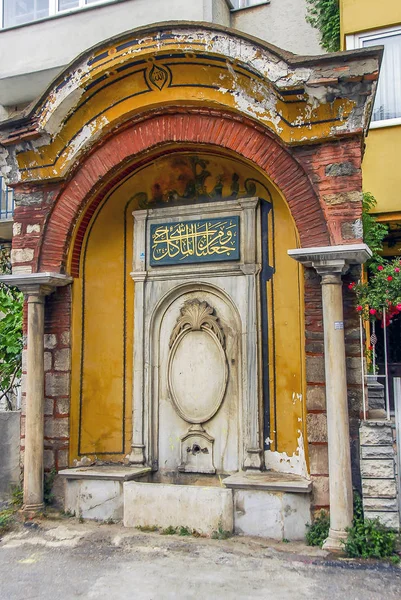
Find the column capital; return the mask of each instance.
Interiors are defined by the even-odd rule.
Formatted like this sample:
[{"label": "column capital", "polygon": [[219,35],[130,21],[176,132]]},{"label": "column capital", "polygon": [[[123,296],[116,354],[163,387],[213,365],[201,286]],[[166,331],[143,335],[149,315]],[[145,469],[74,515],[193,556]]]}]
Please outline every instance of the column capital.
[{"label": "column capital", "polygon": [[366,244],[352,244],[346,245],[304,248],[288,250],[288,255],[302,264],[306,267],[313,267],[322,277],[331,276],[335,278],[346,272],[349,266],[355,264],[363,264],[372,256],[372,252]]},{"label": "column capital", "polygon": [[36,297],[49,295],[54,292],[57,287],[64,286],[72,283],[73,279],[68,275],[45,272],[44,273],[40,273],[5,275],[0,276],[0,282],[10,286],[14,286],[29,297]]}]

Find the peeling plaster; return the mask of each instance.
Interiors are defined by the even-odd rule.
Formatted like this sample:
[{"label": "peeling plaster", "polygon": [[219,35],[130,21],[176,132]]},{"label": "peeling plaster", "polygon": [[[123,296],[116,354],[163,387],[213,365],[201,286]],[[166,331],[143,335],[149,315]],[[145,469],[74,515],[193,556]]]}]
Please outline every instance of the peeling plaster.
[{"label": "peeling plaster", "polygon": [[108,124],[108,119],[104,115],[86,125],[82,129],[76,137],[70,144],[66,150],[64,157],[64,162],[68,162],[74,159],[79,152],[87,143],[92,142],[98,137],[100,136],[102,128]]},{"label": "peeling plaster", "polygon": [[[297,449],[291,456],[285,452],[271,451],[269,450],[265,451],[265,462],[266,468],[279,472],[294,474],[309,478],[306,462],[303,435],[300,429],[298,430]],[[271,443],[271,439],[267,438],[265,443]]]}]

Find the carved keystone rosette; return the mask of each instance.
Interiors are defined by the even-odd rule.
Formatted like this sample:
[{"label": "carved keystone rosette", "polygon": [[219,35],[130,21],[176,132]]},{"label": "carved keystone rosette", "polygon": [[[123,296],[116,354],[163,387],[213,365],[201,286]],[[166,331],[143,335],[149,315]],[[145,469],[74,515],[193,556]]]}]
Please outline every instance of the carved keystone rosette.
[{"label": "carved keystone rosette", "polygon": [[170,337],[170,349],[168,361],[168,385],[171,397],[178,413],[187,423],[203,423],[211,419],[220,407],[223,401],[227,385],[228,372],[225,351],[225,336],[214,310],[207,302],[196,299],[185,302]]}]

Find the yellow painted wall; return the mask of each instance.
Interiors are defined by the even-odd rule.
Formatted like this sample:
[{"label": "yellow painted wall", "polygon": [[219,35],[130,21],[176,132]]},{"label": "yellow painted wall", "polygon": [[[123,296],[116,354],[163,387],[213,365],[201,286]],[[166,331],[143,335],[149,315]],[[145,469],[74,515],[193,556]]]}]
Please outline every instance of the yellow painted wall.
[{"label": "yellow painted wall", "polygon": [[[363,189],[373,194],[378,202],[374,212],[381,214],[401,210],[401,170],[399,166],[399,157],[401,153],[401,126],[388,126],[370,130],[366,142],[366,149],[362,167],[363,175]],[[341,39],[342,47],[345,48],[345,35],[359,33],[394,26],[401,24],[401,0],[383,0],[379,2],[375,0],[340,0],[341,18]]]},{"label": "yellow painted wall", "polygon": [[401,170],[400,166],[401,148],[401,126],[393,126],[370,130],[366,145],[366,150],[363,163],[363,187],[364,191],[371,192],[375,197],[378,203],[375,211],[380,213],[384,212],[401,211]]},{"label": "yellow painted wall", "polygon": [[400,0],[340,0],[342,41],[344,35],[365,31],[373,29],[387,27],[401,23],[401,4]]},{"label": "yellow painted wall", "polygon": [[270,318],[269,332],[270,348],[269,369],[271,384],[272,449],[292,455],[297,452],[299,433],[305,434],[304,401],[294,401],[294,394],[304,398],[304,346],[302,288],[299,265],[288,257],[286,249],[298,246],[297,232],[288,208],[280,194],[259,171],[228,156],[181,154],[176,153],[156,160],[122,182],[97,210],[87,231],[82,250],[80,274],[73,284],[73,364],[71,402],[71,443],[70,462],[85,455],[105,460],[121,460],[129,451],[130,443],[132,399],[133,283],[129,274],[132,263],[132,210],[152,205],[156,201],[170,203],[172,189],[180,198],[190,188],[193,169],[203,183],[203,193],[213,196],[221,184],[224,198],[231,194],[233,185],[238,187],[239,196],[256,195],[273,201],[273,217],[270,213],[270,262],[276,271],[269,289]]}]

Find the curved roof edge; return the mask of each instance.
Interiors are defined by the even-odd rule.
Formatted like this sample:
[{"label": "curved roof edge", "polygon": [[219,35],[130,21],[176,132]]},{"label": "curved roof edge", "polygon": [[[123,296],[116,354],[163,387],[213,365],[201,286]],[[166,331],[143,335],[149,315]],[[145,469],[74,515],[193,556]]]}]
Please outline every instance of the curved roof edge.
[{"label": "curved roof edge", "polygon": [[17,115],[0,123],[0,131],[18,126],[30,121],[39,107],[46,99],[54,88],[65,78],[66,74],[74,70],[74,67],[100,50],[107,45],[117,42],[123,42],[133,35],[144,35],[175,28],[184,29],[203,29],[220,33],[225,33],[230,36],[245,40],[261,47],[285,62],[290,66],[296,68],[335,62],[347,62],[355,60],[362,60],[370,57],[377,58],[380,67],[384,50],[383,46],[377,46],[355,50],[317,55],[297,55],[241,31],[215,24],[193,21],[168,21],[139,27],[106,39],[84,51],[69,63],[58,76],[54,78],[41,95]]}]

